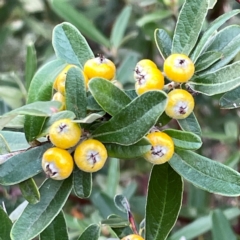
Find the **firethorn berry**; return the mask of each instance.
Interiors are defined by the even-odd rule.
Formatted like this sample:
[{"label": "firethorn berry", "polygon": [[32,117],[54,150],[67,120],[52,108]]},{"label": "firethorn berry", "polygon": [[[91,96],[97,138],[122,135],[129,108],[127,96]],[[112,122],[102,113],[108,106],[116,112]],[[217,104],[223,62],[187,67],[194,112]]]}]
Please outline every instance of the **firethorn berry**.
[{"label": "firethorn berry", "polygon": [[49,148],[43,155],[42,160],[42,167],[46,174],[53,179],[57,180],[61,180],[65,179],[70,176],[73,170],[74,164],[73,158],[72,157],[68,151],[60,148],[54,147],[53,148]]},{"label": "firethorn berry", "polygon": [[140,235],[134,234],[130,234],[132,235],[129,235],[121,239],[122,240],[144,240]]},{"label": "firethorn berry", "polygon": [[84,72],[90,81],[91,78],[97,77],[101,77],[104,78],[108,80],[112,80],[114,78],[116,70],[115,64],[110,60],[106,58],[102,55],[98,55],[100,56],[93,59],[89,59],[84,65]]},{"label": "firethorn berry", "polygon": [[164,72],[167,78],[168,78],[173,81],[181,83],[186,82],[193,76],[195,69],[194,63],[192,61],[189,57],[183,54],[172,54],[165,60],[163,68],[164,68]]},{"label": "firethorn berry", "polygon": [[152,61],[149,59],[143,59],[141,60],[137,63],[135,68],[134,71],[134,78],[136,79],[142,74],[147,70],[145,69],[151,68],[149,69],[156,68],[157,68],[156,64]]},{"label": "firethorn berry", "polygon": [[56,92],[56,94],[55,92],[52,98],[53,101],[58,101],[62,103],[61,107],[60,107],[59,111],[65,110],[66,108],[65,100],[65,96],[63,96],[60,92]]},{"label": "firethorn berry", "polygon": [[152,146],[150,150],[150,151],[144,154],[144,158],[148,161],[154,164],[161,164],[166,162],[170,160],[173,155],[174,151],[174,143],[171,137],[166,134],[167,133],[161,132],[154,132],[150,133],[146,136]]},{"label": "firethorn berry", "polygon": [[183,119],[189,116],[193,110],[195,105],[193,96],[187,91],[182,89],[175,89],[168,93],[168,98],[167,105],[165,111],[166,114],[170,117],[176,119]]},{"label": "firethorn berry", "polygon": [[76,123],[72,122],[72,120],[70,119],[60,119],[52,124],[49,130],[49,137],[51,142],[57,147],[65,149],[72,147],[76,145],[80,139],[81,135],[81,130],[80,126]]},{"label": "firethorn berry", "polygon": [[80,143],[76,148],[74,154],[74,160],[79,169],[86,172],[95,172],[101,169],[104,165],[106,161],[107,157],[107,151],[105,147],[100,141],[93,139],[89,139]]},{"label": "firethorn berry", "polygon": [[164,84],[164,77],[160,70],[156,68],[148,68],[150,69],[146,69],[146,71],[143,71],[139,74],[136,77],[135,89],[138,95],[140,95],[150,90],[160,90],[163,88]]}]

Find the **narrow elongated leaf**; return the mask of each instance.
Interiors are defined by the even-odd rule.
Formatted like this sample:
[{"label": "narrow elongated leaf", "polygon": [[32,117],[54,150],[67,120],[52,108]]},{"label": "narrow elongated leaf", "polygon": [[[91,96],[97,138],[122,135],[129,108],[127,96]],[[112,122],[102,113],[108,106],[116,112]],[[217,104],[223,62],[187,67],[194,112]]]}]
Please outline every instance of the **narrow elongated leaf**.
[{"label": "narrow elongated leaf", "polygon": [[213,9],[213,8],[217,2],[217,0],[209,0],[209,7],[207,8],[212,9]]},{"label": "narrow elongated leaf", "polygon": [[240,50],[240,26],[236,25],[232,25],[225,28],[218,33],[215,37],[213,41],[207,49],[207,51],[216,51],[221,52],[223,56],[220,61],[217,62],[208,69],[207,72],[212,72],[224,66],[232,60]]},{"label": "narrow elongated leaf", "polygon": [[124,195],[118,194],[120,195],[116,195],[114,198],[114,202],[117,208],[123,212],[126,213],[130,212],[130,207],[129,202],[128,202],[126,197]]},{"label": "narrow elongated leaf", "polygon": [[16,207],[12,213],[11,211],[11,215],[10,213],[9,217],[13,223],[14,222],[17,220],[24,210],[29,203],[25,200],[26,201],[23,201],[19,206],[18,204],[17,209]]},{"label": "narrow elongated leaf", "polygon": [[100,225],[96,224],[92,224],[87,228],[86,228],[84,232],[82,234],[78,239],[79,240],[98,240],[100,236],[100,229],[101,231]]},{"label": "narrow elongated leaf", "polygon": [[117,191],[117,189],[119,185],[120,178],[120,174],[119,159],[115,158],[108,158],[109,165],[108,166],[107,184],[106,185],[105,192],[112,198],[114,197]]},{"label": "narrow elongated leaf", "polygon": [[[211,229],[212,227],[212,222],[210,214],[209,216],[206,216],[199,218],[193,222],[184,227],[177,231],[172,235],[167,239],[169,240],[178,240],[183,236],[187,239],[191,240],[205,233]],[[231,220],[239,216],[240,215],[240,211],[239,208],[230,208],[223,211],[224,214],[228,220]]]},{"label": "narrow elongated leaf", "polygon": [[77,197],[78,196],[80,198],[87,198],[90,196],[92,189],[92,174],[90,173],[85,172],[81,170],[76,167],[75,168],[73,172],[73,189]]},{"label": "narrow elongated leaf", "polygon": [[170,37],[166,31],[162,29],[156,29],[154,33],[155,41],[158,49],[163,59],[166,59],[171,53],[172,41]]},{"label": "narrow elongated leaf", "polygon": [[[94,58],[94,55],[88,44],[86,40],[78,30],[76,27],[69,23],[64,22],[58,25],[54,28],[53,33],[53,47],[57,56],[58,57],[65,60],[68,63],[74,64],[79,66],[83,68],[85,62],[89,59]],[[70,4],[67,6],[71,8]],[[55,1],[51,1],[54,3],[55,5]],[[58,1],[61,2],[63,1]]]},{"label": "narrow elongated leaf", "polygon": [[[28,95],[27,104],[32,103],[38,101],[47,101],[51,100],[52,94],[52,86],[54,81],[59,73],[63,70],[66,65],[66,63],[62,60],[54,60],[45,65],[37,71],[32,80],[29,88]],[[41,131],[42,126],[45,120],[45,117],[25,116],[24,131],[25,132],[27,141],[30,142],[34,140],[39,134]]]},{"label": "narrow elongated leaf", "polygon": [[112,215],[110,216],[108,217],[110,218],[101,221],[101,224],[105,224],[109,226],[109,227],[116,228],[123,228],[129,226],[129,224],[128,220],[122,218],[116,215]]},{"label": "narrow elongated leaf", "polygon": [[50,179],[47,179],[40,188],[40,196],[41,196],[40,200],[37,204],[33,205],[28,205],[22,214],[16,222],[15,222],[11,231],[11,236],[12,240],[29,240],[35,237],[47,227],[58,214],[61,210],[65,203],[71,191],[72,187],[72,177],[70,177],[63,181],[58,181]]},{"label": "narrow elongated leaf", "polygon": [[[10,153],[11,151],[6,139],[4,137],[2,133],[2,130],[0,133],[0,154],[2,155]],[[2,163],[0,160],[0,164],[2,164],[4,161]]]},{"label": "narrow elongated leaf", "polygon": [[10,236],[11,226],[12,228],[12,223],[7,214],[2,208],[1,206],[0,208],[0,217],[1,221],[0,228],[0,239],[3,240],[11,240]]},{"label": "narrow elongated leaf", "polygon": [[203,75],[194,77],[192,81],[187,84],[194,90],[210,96],[217,94],[226,92],[231,90],[239,86],[240,84],[240,76],[238,72],[240,65],[240,61],[239,61],[229,65],[228,65],[220,69],[213,72],[207,73]]},{"label": "narrow elongated leaf", "polygon": [[191,150],[195,150],[200,148],[202,144],[201,138],[197,135],[191,132],[188,132],[171,129],[167,129],[162,132],[164,132],[170,136],[173,140],[174,141],[174,145],[179,148]]},{"label": "narrow elongated leaf", "polygon": [[151,149],[151,145],[147,139],[146,138],[142,138],[141,140],[136,143],[132,145],[126,146],[121,145],[112,143],[106,143],[104,144],[107,150],[108,154],[109,157],[113,157],[123,159],[129,159],[139,157],[146,153],[147,152]]},{"label": "narrow elongated leaf", "polygon": [[25,73],[26,89],[28,89],[30,85],[32,79],[34,75],[37,68],[37,62],[36,51],[33,42],[30,42],[27,47],[27,51],[25,67]]},{"label": "narrow elongated leaf", "polygon": [[225,240],[237,240],[237,238],[233,232],[229,223],[229,222],[221,210],[217,209],[213,211],[212,216],[212,232],[213,240],[220,240],[218,239]]},{"label": "narrow elongated leaf", "polygon": [[195,73],[202,71],[206,69],[212,65],[214,63],[220,59],[224,55],[220,52],[212,51],[208,51],[204,53],[199,57],[199,58],[196,63],[195,68]]},{"label": "narrow elongated leaf", "polygon": [[98,43],[98,44],[102,44],[103,46],[107,47],[111,46],[108,40],[94,25],[87,17],[76,9],[72,7],[69,3],[64,0],[51,0],[50,3],[52,8],[58,15],[78,28],[85,36]]},{"label": "narrow elongated leaf", "polygon": [[146,227],[145,240],[151,240],[166,239],[166,238],[173,227],[176,221],[181,207],[182,201],[183,186],[183,182],[181,178],[171,167],[168,163],[159,165],[155,165],[152,170],[149,182],[148,189],[147,201],[146,210]]},{"label": "narrow elongated leaf", "polygon": [[93,78],[95,79],[91,79],[88,85],[90,91],[97,102],[102,108],[103,110],[107,112],[111,115],[113,116],[115,115],[128,104],[131,102],[130,98],[121,90],[110,82],[102,78]]},{"label": "narrow elongated leaf", "polygon": [[22,129],[24,127],[24,123],[25,117],[24,115],[19,115],[15,117],[6,124],[5,127],[10,128],[18,129]]},{"label": "narrow elongated leaf", "polygon": [[196,186],[210,192],[217,194],[228,196],[240,196],[240,174],[234,170],[220,163],[207,158],[190,151],[185,150],[175,149],[176,153],[173,157],[169,162],[173,169],[186,179]]},{"label": "narrow elongated leaf", "polygon": [[204,33],[196,47],[191,55],[191,58],[195,63],[196,61],[206,46],[207,46],[209,38],[213,35],[216,30],[220,27],[228,20],[232,17],[239,13],[240,13],[240,10],[235,10],[227,12],[216,19],[215,19]]},{"label": "narrow elongated leaf", "polygon": [[52,145],[50,144],[45,144],[38,147],[33,148],[25,152],[15,155],[11,153],[14,157],[9,158],[6,162],[1,165],[0,166],[0,184],[5,185],[11,185],[19,183],[36,175],[42,171],[42,169],[41,162],[43,153]]},{"label": "narrow elongated leaf", "polygon": [[180,125],[181,129],[185,131],[194,133],[195,134],[200,136],[201,134],[201,129],[196,117],[195,117],[194,113],[191,113],[187,118],[183,119],[181,119],[177,120],[179,125]]},{"label": "narrow elongated leaf", "polygon": [[208,8],[208,0],[198,0],[194,1],[190,0],[186,0],[181,9],[178,19],[174,34],[172,46],[172,53],[182,53],[186,55],[189,55],[196,43],[206,16]]},{"label": "narrow elongated leaf", "polygon": [[121,44],[125,32],[128,25],[128,22],[131,14],[132,8],[130,5],[126,5],[120,13],[115,22],[112,29],[110,37],[110,42],[113,48],[118,49]]},{"label": "narrow elongated leaf", "polygon": [[93,132],[93,137],[103,142],[113,143],[117,143],[123,145],[131,145],[139,141],[150,129],[155,124],[159,117],[165,109],[167,96],[164,92],[160,91],[149,91],[135,99],[129,104],[119,112],[106,123],[100,126],[97,130]]},{"label": "narrow elongated leaf", "polygon": [[68,240],[68,233],[66,224],[64,216],[63,211],[60,211],[60,212],[47,228],[40,234],[40,240]]},{"label": "narrow elongated leaf", "polygon": [[220,99],[219,103],[221,108],[226,109],[232,109],[240,107],[240,86],[238,86],[238,87],[224,94]]},{"label": "narrow elongated leaf", "polygon": [[86,117],[87,105],[87,100],[85,83],[83,74],[82,73],[79,69],[75,68],[71,68],[68,72],[67,74],[66,81],[66,109],[71,111],[75,113],[76,117],[79,119]]},{"label": "narrow elongated leaf", "polygon": [[30,204],[36,204],[40,199],[40,194],[38,190],[37,186],[33,178],[30,178],[20,183],[19,184],[20,189],[23,196]]},{"label": "narrow elongated leaf", "polygon": [[80,120],[76,120],[73,122],[86,123],[92,123],[96,120],[103,117],[106,113],[103,111],[96,113],[92,113],[88,115],[84,118]]}]

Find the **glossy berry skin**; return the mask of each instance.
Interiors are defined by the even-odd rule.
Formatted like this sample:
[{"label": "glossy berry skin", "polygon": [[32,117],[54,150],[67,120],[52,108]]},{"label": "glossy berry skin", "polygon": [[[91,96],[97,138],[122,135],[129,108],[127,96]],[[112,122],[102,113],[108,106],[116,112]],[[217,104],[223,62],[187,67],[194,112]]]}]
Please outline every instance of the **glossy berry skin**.
[{"label": "glossy berry skin", "polygon": [[80,126],[76,123],[72,122],[72,120],[70,119],[62,119],[57,121],[52,124],[49,130],[49,136],[50,140],[55,146],[63,149],[67,149],[76,145],[80,139],[81,135],[81,130]]},{"label": "glossy berry skin", "polygon": [[129,235],[121,239],[122,240],[144,240],[140,235],[134,234],[130,234],[132,235]]},{"label": "glossy berry skin", "polygon": [[157,68],[157,66],[152,60],[148,59],[143,59],[139,61],[136,65],[137,68],[139,66],[143,68],[149,67],[153,68]]},{"label": "glossy berry skin", "polygon": [[171,137],[166,134],[167,133],[161,132],[154,132],[150,133],[146,136],[152,146],[151,150],[144,154],[144,158],[148,161],[154,164],[162,164],[170,160],[173,155],[174,151],[174,143]]},{"label": "glossy berry skin", "polygon": [[73,159],[69,152],[66,150],[55,147],[51,148],[50,148],[43,154],[42,161],[42,167],[44,171],[47,175],[49,177],[56,180],[61,180],[65,179],[69,177],[73,170],[74,164]]},{"label": "glossy berry skin", "polygon": [[174,119],[184,119],[189,116],[192,112],[195,104],[193,96],[187,91],[182,89],[175,89],[168,93],[168,98],[167,105],[165,111],[166,114],[170,117]]},{"label": "glossy berry skin", "polygon": [[108,80],[112,80],[114,77],[116,72],[116,68],[114,63],[110,60],[101,55],[102,56],[97,57],[93,59],[89,59],[84,65],[84,72],[90,81],[91,78],[97,77],[100,77]]},{"label": "glossy berry skin", "polygon": [[193,75],[195,71],[195,67],[194,64],[191,59],[187,56],[183,54],[172,54],[165,60],[163,68],[166,76],[169,79],[176,82],[181,83],[188,82],[186,81],[190,80]]},{"label": "glossy berry skin", "polygon": [[137,94],[140,95],[148,91],[153,90],[160,90],[163,88],[164,84],[164,77],[160,70],[156,68],[149,68],[139,73],[136,77],[135,89]]},{"label": "glossy berry skin", "polygon": [[107,159],[107,151],[105,147],[100,141],[93,139],[89,139],[80,143],[75,150],[74,156],[74,160],[79,169],[86,172],[95,172],[101,169],[104,165]]},{"label": "glossy berry skin", "polygon": [[65,110],[66,108],[65,100],[65,96],[63,96],[60,92],[56,92],[56,94],[55,92],[52,98],[52,101],[57,101],[61,102],[62,105],[61,106],[59,109],[59,111]]}]

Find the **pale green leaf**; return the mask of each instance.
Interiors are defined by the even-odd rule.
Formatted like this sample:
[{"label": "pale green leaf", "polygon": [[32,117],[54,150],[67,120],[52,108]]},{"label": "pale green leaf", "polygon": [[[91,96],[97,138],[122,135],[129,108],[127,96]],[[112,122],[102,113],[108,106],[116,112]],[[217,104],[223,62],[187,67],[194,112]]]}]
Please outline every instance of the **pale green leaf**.
[{"label": "pale green leaf", "polygon": [[0,217],[1,221],[0,228],[0,239],[3,240],[11,240],[10,236],[11,226],[12,228],[12,223],[7,214],[2,208],[0,205]]},{"label": "pale green leaf", "polygon": [[219,104],[221,108],[226,109],[232,109],[240,107],[240,86],[238,86],[238,87],[224,94],[220,99]]}]

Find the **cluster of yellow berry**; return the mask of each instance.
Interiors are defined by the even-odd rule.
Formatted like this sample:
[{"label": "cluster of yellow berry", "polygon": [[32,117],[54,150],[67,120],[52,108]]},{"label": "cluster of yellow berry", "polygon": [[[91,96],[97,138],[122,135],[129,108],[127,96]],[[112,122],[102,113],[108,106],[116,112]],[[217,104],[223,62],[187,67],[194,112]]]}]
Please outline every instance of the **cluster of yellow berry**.
[{"label": "cluster of yellow berry", "polygon": [[[164,74],[158,69],[155,63],[148,59],[144,59],[138,62],[135,68],[134,77],[136,81],[135,85],[135,89],[138,95],[140,95],[148,91],[153,90],[162,90],[165,84],[164,79],[164,75],[173,82],[170,86],[171,91],[168,93],[167,104],[165,112],[168,116],[174,119],[183,119],[189,116],[193,110],[194,106],[194,99],[192,95],[187,91],[183,89],[173,89],[174,87],[186,82],[193,76],[195,69],[194,63],[186,55],[180,54],[172,54],[165,60],[163,68]],[[171,137],[166,134],[166,133],[158,131],[150,133],[146,136],[152,146],[150,151],[145,154],[144,157],[146,160],[154,164],[161,164],[171,159],[173,155],[174,151],[174,143]]]}]

